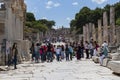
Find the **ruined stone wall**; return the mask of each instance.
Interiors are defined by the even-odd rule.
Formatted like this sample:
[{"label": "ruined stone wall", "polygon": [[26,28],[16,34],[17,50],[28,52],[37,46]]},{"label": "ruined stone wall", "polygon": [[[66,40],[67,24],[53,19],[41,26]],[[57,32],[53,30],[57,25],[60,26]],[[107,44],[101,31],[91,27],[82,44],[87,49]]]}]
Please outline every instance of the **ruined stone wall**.
[{"label": "ruined stone wall", "polygon": [[[6,13],[4,14],[3,15],[1,11],[0,10],[0,14],[2,14],[2,18],[0,15],[0,23],[4,23],[4,37],[2,36],[0,36],[2,41],[2,39],[5,39],[7,42],[8,40],[11,44],[11,48],[13,44],[15,41],[18,45],[19,58],[19,62],[21,62],[23,58],[23,54],[22,56],[23,52],[26,56],[27,55],[28,58],[26,60],[30,59],[29,58],[28,53],[29,55],[29,49],[28,49],[29,47],[28,42],[23,40],[23,29],[25,21],[26,7],[25,2],[24,4],[24,0],[0,0],[1,3],[2,1],[5,5],[5,9],[1,9]],[[3,62],[8,59],[6,58],[5,60],[5,56],[7,57],[9,55],[5,53],[7,52],[5,51],[1,53],[0,52],[0,57],[1,55],[4,59],[1,59],[0,63],[1,64],[1,62]],[[7,50],[7,45],[8,47],[7,43],[5,47]],[[2,63],[3,65],[5,63]],[[2,29],[3,31],[3,28]]]}]

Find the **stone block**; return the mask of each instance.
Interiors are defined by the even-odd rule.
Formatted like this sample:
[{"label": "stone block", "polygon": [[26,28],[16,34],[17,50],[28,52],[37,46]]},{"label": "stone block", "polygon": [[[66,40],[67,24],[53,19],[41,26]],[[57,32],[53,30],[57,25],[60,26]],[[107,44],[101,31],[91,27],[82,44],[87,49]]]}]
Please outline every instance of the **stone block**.
[{"label": "stone block", "polygon": [[93,56],[92,59],[95,63],[99,63],[99,57],[97,56]]},{"label": "stone block", "polygon": [[0,66],[0,71],[7,71],[7,70],[4,66]]},{"label": "stone block", "polygon": [[120,53],[113,53],[115,54],[111,54],[112,58],[112,60],[116,61],[120,60]]},{"label": "stone block", "polygon": [[115,46],[109,46],[109,49],[111,53],[116,53],[117,51],[117,47]]},{"label": "stone block", "polygon": [[108,65],[108,66],[114,73],[119,74],[120,74],[120,61],[110,61]]}]

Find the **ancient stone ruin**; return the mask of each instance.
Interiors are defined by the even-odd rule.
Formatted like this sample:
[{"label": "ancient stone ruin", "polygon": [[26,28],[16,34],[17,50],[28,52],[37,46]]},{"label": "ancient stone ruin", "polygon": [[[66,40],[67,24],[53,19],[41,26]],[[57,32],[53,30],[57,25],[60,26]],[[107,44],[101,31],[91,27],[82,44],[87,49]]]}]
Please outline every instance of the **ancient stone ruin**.
[{"label": "ancient stone ruin", "polygon": [[[108,41],[106,42],[110,45],[108,46],[117,46],[118,45],[120,41],[118,40],[120,39],[119,36],[120,38],[119,31],[119,27],[116,27],[115,22],[115,12],[114,7],[111,7],[110,10],[110,25],[108,25],[108,17],[107,12],[104,12],[103,15],[103,20],[98,19],[100,20],[98,20],[98,25],[96,29],[93,23],[89,23],[84,26],[83,27],[83,33],[84,41],[88,41],[89,42],[91,38],[95,41],[97,41],[99,44],[100,46],[104,41]],[[103,26],[102,24],[103,22]]]},{"label": "ancient stone ruin", "polygon": [[23,57],[23,55],[25,55],[28,51],[28,49],[22,47],[28,47],[28,42],[23,40],[23,29],[25,21],[26,6],[24,2],[24,0],[0,0],[0,7],[1,5],[0,10],[0,47],[1,45],[0,52],[1,50],[0,55],[0,65],[3,65],[7,63],[8,58],[8,54],[10,54],[10,50],[8,53],[7,50],[9,50],[11,48],[14,42],[18,43],[19,57],[19,61],[20,63]]},{"label": "ancient stone ruin", "polygon": [[[113,70],[114,73],[120,74],[120,46],[119,48],[120,44],[120,26],[119,28],[116,24],[115,26],[115,11],[114,7],[111,7],[110,10],[110,19],[109,21],[111,22],[108,22],[108,17],[107,12],[104,12],[103,15],[103,20],[99,19],[98,21],[98,25],[96,29],[94,25],[95,24],[90,23],[85,25],[84,27],[83,25],[83,33],[84,41],[86,41],[90,42],[91,38],[95,41],[97,41],[100,46],[101,46],[104,41],[108,41],[107,42],[109,46],[110,52],[108,58],[105,58],[103,61],[103,66],[110,68],[112,70]],[[93,56],[93,61],[97,63],[99,62],[99,60],[98,56]],[[109,25],[107,24],[110,23]],[[102,24],[103,22],[103,26]],[[91,33],[92,31],[92,35]]]}]

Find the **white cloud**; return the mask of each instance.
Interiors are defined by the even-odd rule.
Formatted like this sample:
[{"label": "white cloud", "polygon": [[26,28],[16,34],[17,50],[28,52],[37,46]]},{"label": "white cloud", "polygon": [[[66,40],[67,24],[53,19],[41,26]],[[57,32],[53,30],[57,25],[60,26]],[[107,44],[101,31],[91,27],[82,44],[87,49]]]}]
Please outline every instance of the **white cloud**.
[{"label": "white cloud", "polygon": [[52,1],[48,1],[46,4],[46,8],[49,9],[55,7],[59,7],[60,5],[60,3],[56,3]]},{"label": "white cloud", "polygon": [[54,4],[53,1],[48,1],[47,4],[49,6],[53,5]]},{"label": "white cloud", "polygon": [[101,4],[109,0],[92,0],[92,2],[96,2],[97,4]]},{"label": "white cloud", "polygon": [[56,3],[55,2],[54,7],[56,7],[60,6],[60,3]]},{"label": "white cloud", "polygon": [[73,6],[77,6],[78,4],[78,2],[73,2],[72,4]]},{"label": "white cloud", "polygon": [[67,17],[66,19],[67,21],[71,21],[71,18]]}]

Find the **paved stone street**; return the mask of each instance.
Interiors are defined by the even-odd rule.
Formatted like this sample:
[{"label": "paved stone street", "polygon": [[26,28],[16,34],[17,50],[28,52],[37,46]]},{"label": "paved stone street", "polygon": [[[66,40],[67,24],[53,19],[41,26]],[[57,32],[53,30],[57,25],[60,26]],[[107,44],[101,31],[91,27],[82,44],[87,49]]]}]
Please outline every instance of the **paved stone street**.
[{"label": "paved stone street", "polygon": [[13,70],[2,72],[0,72],[0,80],[120,80],[120,77],[113,74],[112,75],[112,71],[105,67],[99,66],[99,64],[95,64],[94,62],[90,60],[82,59],[82,61],[78,61],[74,59],[73,61],[65,62],[67,61],[57,62],[55,61],[51,63],[44,62],[46,63],[40,63],[34,64],[30,62],[26,62],[23,64],[18,65],[18,69],[17,70]]}]

